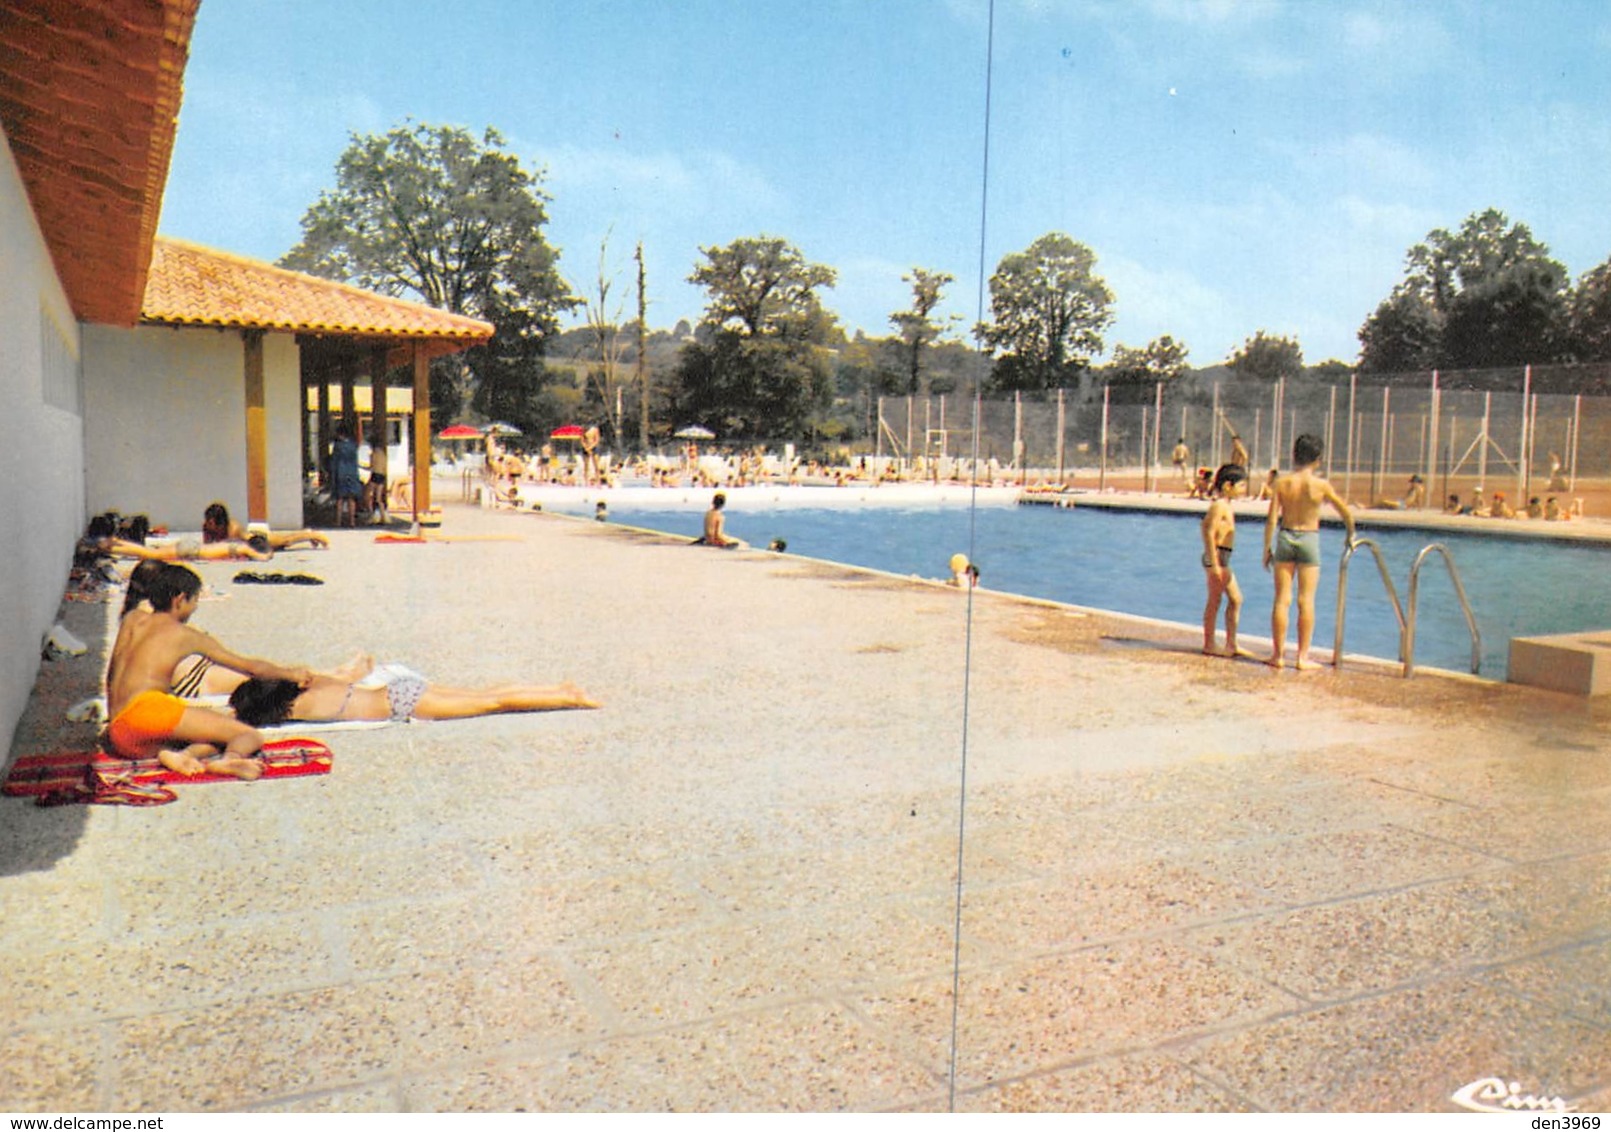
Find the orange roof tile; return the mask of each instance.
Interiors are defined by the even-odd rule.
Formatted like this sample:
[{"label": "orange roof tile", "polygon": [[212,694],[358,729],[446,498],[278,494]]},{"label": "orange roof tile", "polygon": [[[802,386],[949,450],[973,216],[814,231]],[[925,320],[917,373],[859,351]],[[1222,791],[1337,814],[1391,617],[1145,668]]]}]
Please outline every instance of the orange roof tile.
[{"label": "orange roof tile", "polygon": [[182,77],[199,0],[0,0],[0,121],[75,316],[84,321],[132,327],[137,320],[170,161],[182,91]]},{"label": "orange roof tile", "polygon": [[467,348],[488,341],[494,332],[492,324],[414,302],[377,295],[366,290],[168,237],[156,238],[141,320],[148,323],[246,328],[338,335],[374,341],[427,340],[433,354]]}]

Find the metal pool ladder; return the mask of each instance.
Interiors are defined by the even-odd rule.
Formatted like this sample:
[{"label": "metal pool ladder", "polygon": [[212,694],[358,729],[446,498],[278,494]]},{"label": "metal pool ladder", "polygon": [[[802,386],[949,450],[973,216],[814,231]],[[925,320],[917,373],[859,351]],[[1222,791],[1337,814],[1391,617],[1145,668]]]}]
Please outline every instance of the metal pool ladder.
[{"label": "metal pool ladder", "polygon": [[1428,555],[1435,551],[1441,555],[1447,567],[1472,639],[1471,673],[1479,672],[1481,656],[1480,633],[1459,574],[1449,551],[1444,545],[1436,543],[1424,547],[1416,557],[1410,572],[1407,612],[1400,600],[1379,546],[1375,541],[1367,538],[1356,538],[1352,545],[1346,547],[1340,561],[1333,666],[1339,666],[1343,655],[1348,567],[1354,552],[1363,546],[1372,552],[1399,626],[1399,657],[1406,679],[1414,674],[1414,646],[1417,617],[1420,570]]}]

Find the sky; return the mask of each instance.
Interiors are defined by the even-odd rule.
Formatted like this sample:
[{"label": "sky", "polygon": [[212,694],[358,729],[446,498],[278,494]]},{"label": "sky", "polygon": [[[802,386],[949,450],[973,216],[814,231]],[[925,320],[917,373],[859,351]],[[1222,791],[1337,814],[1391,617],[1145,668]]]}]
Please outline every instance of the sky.
[{"label": "sky", "polygon": [[644,245],[651,327],[698,320],[706,295],[686,280],[706,248],[753,236],[778,236],[839,275],[824,301],[851,333],[893,334],[888,315],[909,306],[912,268],[953,274],[941,311],[966,329],[989,307],[985,282],[1001,258],[1057,231],[1091,247],[1116,301],[1107,349],[1173,335],[1199,367],[1221,362],[1258,331],[1297,338],[1308,362],[1357,359],[1359,327],[1402,276],[1405,252],[1434,228],[1456,229],[1468,215],[1494,206],[1542,240],[1574,279],[1611,258],[1611,11],[1602,0],[1485,0],[995,0],[932,0],[340,0],[202,0],[160,228],[162,233],[272,262],[297,243],[303,213],[334,181],[335,162],[353,137],[412,123],[497,129],[549,196],[547,237],[575,294],[596,292],[601,252],[624,318],[635,316],[634,245]]}]

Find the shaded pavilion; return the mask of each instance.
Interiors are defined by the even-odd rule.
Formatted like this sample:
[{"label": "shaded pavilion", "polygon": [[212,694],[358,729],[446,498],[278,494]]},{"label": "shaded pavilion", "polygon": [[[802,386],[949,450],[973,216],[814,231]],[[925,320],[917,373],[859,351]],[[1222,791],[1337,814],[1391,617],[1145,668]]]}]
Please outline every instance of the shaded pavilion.
[{"label": "shaded pavilion", "polygon": [[[328,452],[338,413],[350,435],[385,434],[389,413],[388,389],[395,383],[410,389],[412,408],[411,451],[416,515],[430,508],[430,360],[488,342],[495,330],[489,323],[178,240],[157,237],[140,320],[143,325],[239,330],[245,346],[247,502],[250,519],[266,522],[268,453],[262,352],[265,333],[293,333],[298,346],[303,405],[312,399],[318,408],[314,437],[302,436],[301,452]],[[359,420],[359,385],[369,386],[369,420]],[[331,411],[331,385],[340,388],[339,409]]]}]

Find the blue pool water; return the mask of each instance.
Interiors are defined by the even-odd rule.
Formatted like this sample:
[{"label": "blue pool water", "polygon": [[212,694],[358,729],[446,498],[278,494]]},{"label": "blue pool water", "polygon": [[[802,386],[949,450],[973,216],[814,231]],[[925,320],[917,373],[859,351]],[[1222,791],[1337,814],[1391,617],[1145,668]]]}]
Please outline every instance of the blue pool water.
[{"label": "blue pool water", "polygon": [[[1204,598],[1199,518],[1193,515],[1042,507],[815,509],[729,509],[727,530],[759,547],[783,537],[789,553],[940,579],[953,552],[964,551],[979,566],[984,588],[1198,625]],[[1563,543],[1491,538],[1422,530],[1371,529],[1360,532],[1380,545],[1402,599],[1407,599],[1409,569],[1421,547],[1439,541],[1451,551],[1476,616],[1483,643],[1481,675],[1503,679],[1509,637],[1611,628],[1611,550]],[[1469,671],[1471,639],[1441,559],[1433,555],[1422,568],[1416,646],[1416,665]],[[1350,653],[1397,658],[1398,626],[1371,555],[1361,550],[1351,561],[1345,645]],[[1261,566],[1262,520],[1240,519],[1234,568],[1245,595],[1243,628],[1252,637],[1268,637],[1272,582]],[[1335,624],[1337,566],[1344,538],[1339,527],[1322,529],[1323,571],[1317,603],[1316,656],[1329,662]],[[611,511],[613,521],[696,537],[703,517],[700,511],[622,507]]]}]

